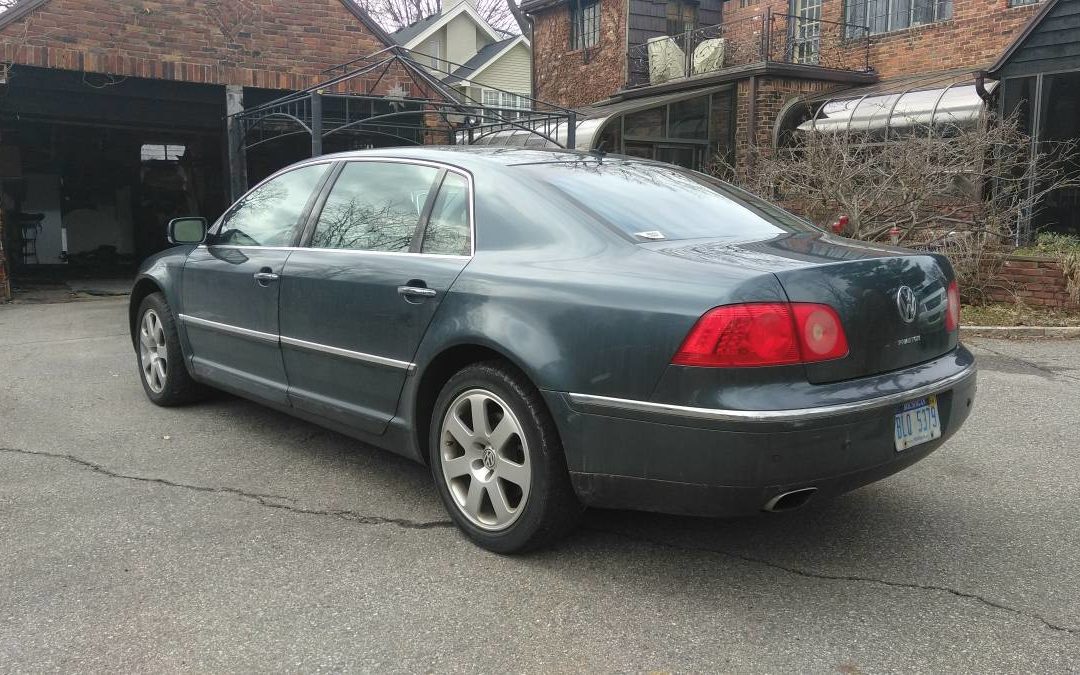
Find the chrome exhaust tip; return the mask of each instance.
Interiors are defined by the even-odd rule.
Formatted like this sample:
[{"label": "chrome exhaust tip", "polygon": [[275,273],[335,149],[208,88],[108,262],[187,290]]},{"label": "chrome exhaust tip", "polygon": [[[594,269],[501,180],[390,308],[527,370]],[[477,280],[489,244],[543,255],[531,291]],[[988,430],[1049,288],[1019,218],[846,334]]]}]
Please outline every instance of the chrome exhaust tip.
[{"label": "chrome exhaust tip", "polygon": [[816,491],[819,488],[813,487],[808,487],[778,494],[768,501],[761,509],[768,512],[781,512],[795,510],[805,505]]}]

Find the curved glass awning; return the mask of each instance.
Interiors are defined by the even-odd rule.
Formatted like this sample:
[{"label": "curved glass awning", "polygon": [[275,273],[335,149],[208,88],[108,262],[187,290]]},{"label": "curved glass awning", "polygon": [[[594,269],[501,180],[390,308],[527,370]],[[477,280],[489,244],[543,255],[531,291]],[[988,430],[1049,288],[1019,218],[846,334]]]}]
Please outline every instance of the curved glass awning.
[{"label": "curved glass awning", "polygon": [[[796,133],[825,132],[886,134],[891,131],[904,132],[918,127],[943,126],[970,128],[977,124],[986,107],[970,72],[961,74],[933,75],[851,89],[829,95],[804,99],[800,105],[789,107],[787,119],[781,121],[781,128]],[[997,83],[986,82],[985,89],[991,92]]]}]

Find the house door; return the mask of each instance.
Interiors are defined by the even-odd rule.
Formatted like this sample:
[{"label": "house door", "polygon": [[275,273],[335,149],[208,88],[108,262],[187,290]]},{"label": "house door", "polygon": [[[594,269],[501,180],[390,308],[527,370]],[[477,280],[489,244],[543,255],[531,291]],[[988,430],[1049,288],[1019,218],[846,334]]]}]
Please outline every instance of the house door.
[{"label": "house door", "polygon": [[815,65],[819,63],[821,32],[821,0],[793,0],[793,26],[789,27],[790,53],[791,58],[794,63]]}]

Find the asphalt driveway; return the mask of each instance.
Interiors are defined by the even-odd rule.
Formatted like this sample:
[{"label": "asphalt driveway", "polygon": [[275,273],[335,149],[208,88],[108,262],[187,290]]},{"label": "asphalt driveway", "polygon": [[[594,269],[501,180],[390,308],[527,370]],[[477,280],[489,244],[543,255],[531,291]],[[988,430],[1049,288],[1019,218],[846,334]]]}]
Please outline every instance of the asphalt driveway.
[{"label": "asphalt driveway", "polygon": [[1080,668],[1080,342],[972,342],[981,365],[977,407],[964,430],[929,459],[888,480],[794,514],[730,521],[712,521],[618,512],[592,512],[580,532],[557,549],[517,558],[498,557],[472,546],[450,526],[423,467],[227,395],[192,408],[163,410],[148,403],[138,383],[122,299],[0,307],[0,668],[6,671],[342,670],[619,671],[1066,671]]}]

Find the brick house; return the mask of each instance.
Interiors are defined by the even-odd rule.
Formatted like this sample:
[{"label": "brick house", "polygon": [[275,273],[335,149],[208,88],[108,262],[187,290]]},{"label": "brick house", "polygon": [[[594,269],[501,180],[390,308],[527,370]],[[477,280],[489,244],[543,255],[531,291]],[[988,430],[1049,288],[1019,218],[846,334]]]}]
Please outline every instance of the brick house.
[{"label": "brick house", "polygon": [[700,170],[719,154],[739,164],[750,144],[762,146],[783,142],[784,134],[825,124],[823,110],[833,113],[829,123],[858,118],[854,111],[865,98],[860,114],[879,109],[876,118],[888,120],[890,113],[925,104],[929,115],[938,114],[938,102],[947,101],[950,110],[980,109],[996,84],[973,76],[973,71],[987,68],[1013,43],[1041,6],[1026,0],[525,0],[523,8],[533,20],[534,78],[537,98],[582,109],[586,119],[576,137],[578,147],[593,147],[670,161]]},{"label": "brick house", "polygon": [[[197,214],[215,218],[245,185],[230,185],[223,119],[229,114],[325,81],[328,68],[393,45],[393,41],[351,0],[23,0],[0,15],[0,171],[4,225],[0,225],[0,301],[6,294],[10,269],[31,271],[37,266],[86,264],[127,269],[165,244],[163,223],[172,216]],[[311,146],[300,140],[267,145],[247,153],[247,168],[252,181],[309,153]],[[416,81],[396,65],[372,85],[376,91],[418,96]]]}]

